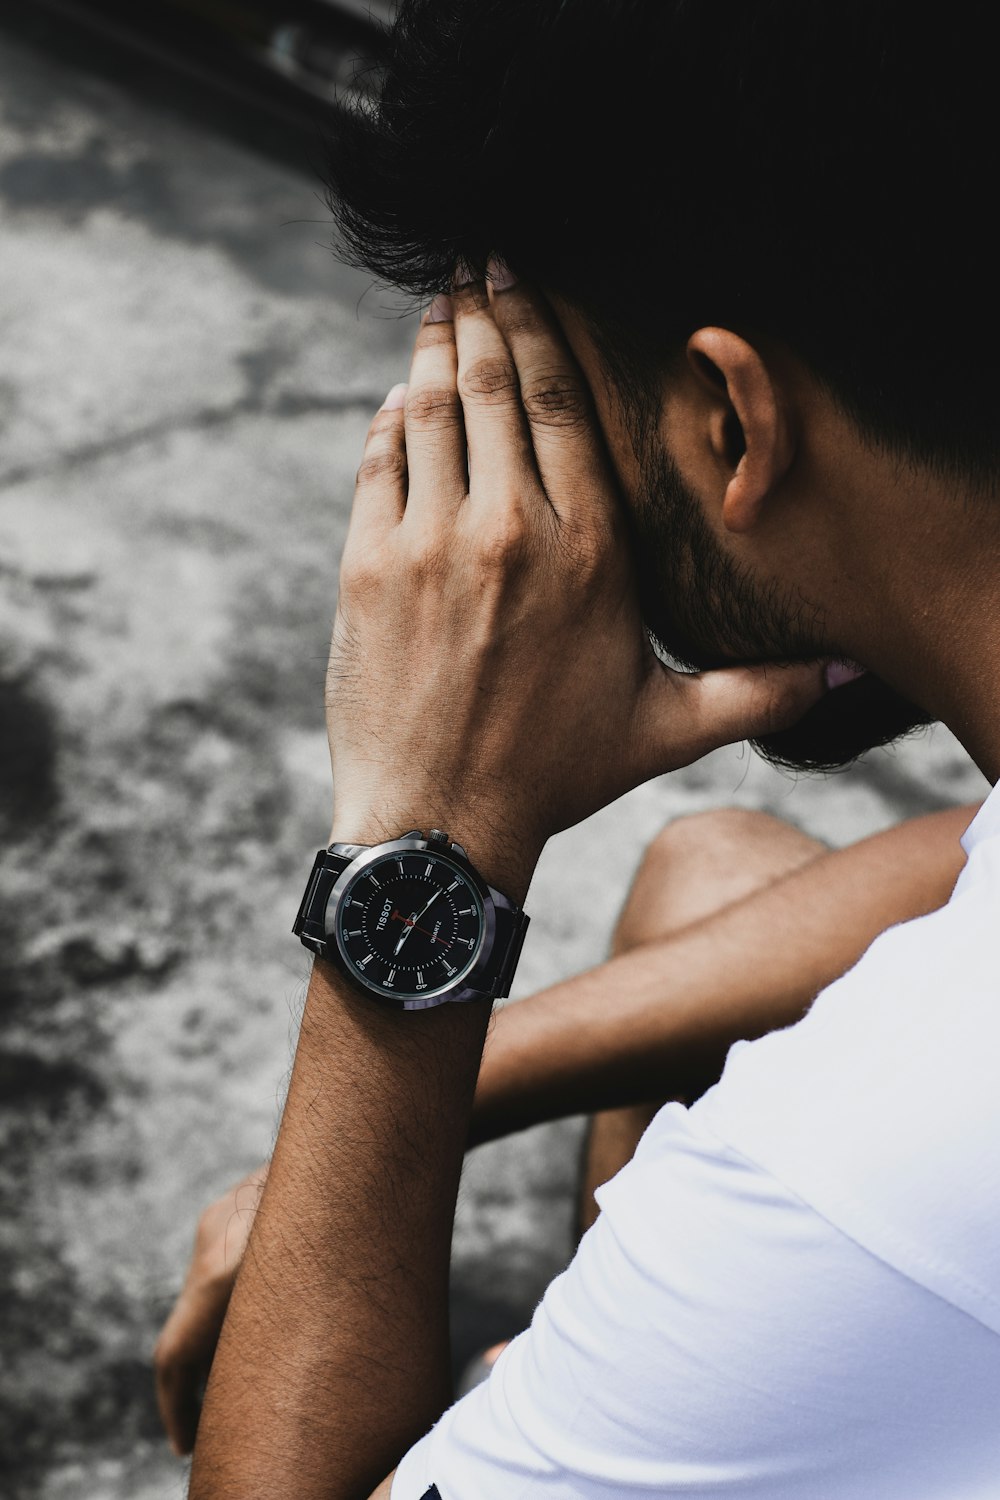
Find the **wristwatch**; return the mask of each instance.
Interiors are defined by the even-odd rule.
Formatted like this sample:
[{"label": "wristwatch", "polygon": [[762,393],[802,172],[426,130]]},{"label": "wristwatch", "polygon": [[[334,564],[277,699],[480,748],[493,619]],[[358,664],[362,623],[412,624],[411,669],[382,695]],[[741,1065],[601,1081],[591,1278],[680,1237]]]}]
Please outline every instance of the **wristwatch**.
[{"label": "wristwatch", "polygon": [[435,828],[425,836],[419,829],[375,846],[335,843],[318,853],[293,929],[307,949],[334,963],[367,994],[390,1008],[415,1011],[448,1002],[507,997],[530,918],[478,874],[463,847]]}]

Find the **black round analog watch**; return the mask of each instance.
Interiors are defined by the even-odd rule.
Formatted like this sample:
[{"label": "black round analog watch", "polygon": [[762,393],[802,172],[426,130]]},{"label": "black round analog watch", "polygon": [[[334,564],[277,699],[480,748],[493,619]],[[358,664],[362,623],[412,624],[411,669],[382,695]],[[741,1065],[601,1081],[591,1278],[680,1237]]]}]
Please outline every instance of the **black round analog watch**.
[{"label": "black round analog watch", "polygon": [[417,830],[373,847],[335,843],[318,854],[293,930],[313,952],[336,963],[365,992],[392,1008],[421,1009],[447,1002],[508,996],[529,918],[478,874],[461,845],[452,842],[438,829],[426,835]]}]

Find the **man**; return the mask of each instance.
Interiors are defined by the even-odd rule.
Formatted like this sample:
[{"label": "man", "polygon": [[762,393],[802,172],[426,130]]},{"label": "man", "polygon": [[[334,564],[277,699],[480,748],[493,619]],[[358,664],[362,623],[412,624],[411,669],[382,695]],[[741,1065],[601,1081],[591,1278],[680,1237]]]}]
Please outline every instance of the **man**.
[{"label": "man", "polygon": [[[981,178],[992,144],[990,73],[974,12],[924,21],[899,5],[474,3],[404,5],[380,112],[339,143],[333,189],[347,240],[370,267],[418,291],[455,283],[421,327],[407,388],[395,388],[372,425],[355,497],[330,660],[328,712],[335,794],[331,853],[321,855],[297,926],[332,962],[316,962],[276,1151],[212,1369],[194,1457],[193,1496],[410,1497],[577,1496],[968,1497],[992,1494],[1000,1468],[1000,1264],[995,1250],[998,970],[991,939],[1000,877],[1000,811],[991,797],[964,839],[969,860],[946,907],[887,931],[797,1024],[731,1051],[721,1081],[694,1106],[662,1109],[627,1167],[599,1192],[600,1217],[492,1376],[422,1437],[448,1403],[446,1303],[450,1221],[490,1006],[481,1000],[400,1011],[393,983],[417,953],[461,984],[456,944],[476,948],[476,892],[494,920],[492,994],[508,983],[532,869],[545,839],[642,780],[746,735],[791,764],[831,764],[931,716],[949,722],[991,781],[1000,770],[994,408],[997,311]],[[362,878],[378,893],[417,846],[427,860],[428,898],[353,897],[379,928],[371,964],[345,908]],[[450,928],[423,912],[459,887],[469,901]],[[665,669],[649,649],[644,626],[695,674]],[[866,671],[830,692],[831,665],[842,661]]]}]

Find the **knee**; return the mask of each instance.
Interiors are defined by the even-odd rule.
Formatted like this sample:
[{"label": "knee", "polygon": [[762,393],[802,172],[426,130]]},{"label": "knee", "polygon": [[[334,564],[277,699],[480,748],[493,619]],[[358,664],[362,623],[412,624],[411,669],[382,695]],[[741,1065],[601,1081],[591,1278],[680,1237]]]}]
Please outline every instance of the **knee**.
[{"label": "knee", "polygon": [[658,833],[647,848],[640,866],[640,875],[659,879],[667,869],[683,868],[690,871],[723,865],[734,856],[742,862],[749,860],[755,864],[783,863],[792,850],[820,849],[818,844],[790,824],[764,811],[729,807],[713,809],[676,818]]},{"label": "knee", "polygon": [[705,851],[721,844],[729,846],[759,841],[766,830],[780,822],[769,814],[735,807],[723,807],[684,815],[674,819],[659,832],[647,847],[643,863],[654,865],[679,859],[696,859]]},{"label": "knee", "polygon": [[616,931],[614,947],[616,951],[666,935],[753,893],[816,857],[825,847],[793,826],[763,811],[722,807],[672,820],[651,842],[644,855]]}]

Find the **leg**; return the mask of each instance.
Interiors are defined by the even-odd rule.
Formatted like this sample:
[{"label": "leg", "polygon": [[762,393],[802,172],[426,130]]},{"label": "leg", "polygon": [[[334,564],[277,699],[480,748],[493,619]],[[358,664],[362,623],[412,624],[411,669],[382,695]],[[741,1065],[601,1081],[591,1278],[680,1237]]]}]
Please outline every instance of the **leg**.
[{"label": "leg", "polygon": [[[820,856],[826,846],[767,814],[730,808],[678,819],[661,832],[648,849],[631,888],[613,936],[612,951],[616,955],[677,932],[761,890]],[[663,1101],[598,1112],[591,1119],[584,1154],[579,1213],[581,1234],[598,1215],[593,1191],[629,1161],[642,1134]]]},{"label": "leg", "polygon": [[[958,839],[976,809],[955,808],[911,820],[845,849],[816,854],[793,832],[757,815],[713,815],[676,825],[658,849],[665,867],[644,898],[634,892],[617,941],[620,950],[606,962],[494,1013],[477,1086],[470,1146],[547,1120],[669,1098],[695,1098],[719,1076],[732,1043],[796,1023],[818,994],[851,966],[886,927],[934,910],[947,900],[965,858]],[[717,910],[692,872],[703,851],[709,826],[729,840],[729,853],[709,866]],[[781,857],[768,853],[773,836],[785,846]],[[782,859],[794,866],[781,875]]]}]

